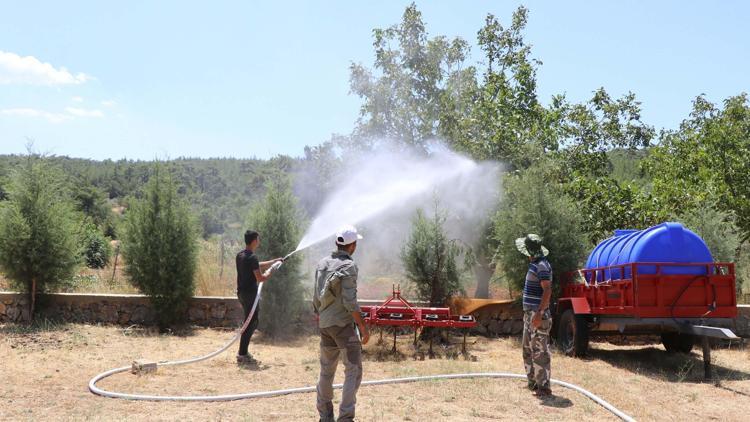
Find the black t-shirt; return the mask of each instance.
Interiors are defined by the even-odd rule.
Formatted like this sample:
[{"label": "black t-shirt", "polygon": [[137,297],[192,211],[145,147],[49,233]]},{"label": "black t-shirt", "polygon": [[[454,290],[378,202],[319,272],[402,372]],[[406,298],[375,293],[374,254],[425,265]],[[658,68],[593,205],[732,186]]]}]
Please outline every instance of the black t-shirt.
[{"label": "black t-shirt", "polygon": [[249,250],[242,250],[236,255],[237,278],[237,289],[238,293],[255,294],[257,293],[257,282],[254,271],[260,269],[258,257],[251,251]]}]

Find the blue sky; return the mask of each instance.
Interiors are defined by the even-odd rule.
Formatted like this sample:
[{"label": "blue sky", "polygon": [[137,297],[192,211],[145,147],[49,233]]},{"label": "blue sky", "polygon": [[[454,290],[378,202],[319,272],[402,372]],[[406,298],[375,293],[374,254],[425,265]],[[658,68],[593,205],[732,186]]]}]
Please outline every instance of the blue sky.
[{"label": "blue sky", "polygon": [[[279,154],[302,155],[303,147],[327,140],[332,133],[349,133],[357,117],[360,100],[349,94],[348,68],[351,61],[372,64],[371,29],[397,23],[409,2],[393,1],[369,2],[346,1],[300,2],[74,1],[27,1],[6,3],[0,16],[0,153],[24,153],[28,137],[40,152],[89,158],[140,159],[188,157],[269,157]],[[487,12],[496,14],[505,25],[519,3],[531,9],[526,38],[543,64],[538,75],[539,97],[545,102],[553,94],[564,93],[573,100],[584,100],[601,85],[617,96],[632,90],[643,103],[643,120],[659,128],[674,128],[689,113],[694,97],[704,92],[713,102],[750,90],[750,3],[741,1],[587,2],[436,1],[417,2],[431,35],[462,36],[473,45],[476,61],[480,56],[474,40]]]}]

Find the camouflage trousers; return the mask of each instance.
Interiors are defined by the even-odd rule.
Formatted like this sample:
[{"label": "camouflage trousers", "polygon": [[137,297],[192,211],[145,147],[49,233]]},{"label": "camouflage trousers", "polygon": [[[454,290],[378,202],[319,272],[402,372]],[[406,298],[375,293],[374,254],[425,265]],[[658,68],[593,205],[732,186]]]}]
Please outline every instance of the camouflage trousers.
[{"label": "camouflage trousers", "polygon": [[524,311],[524,326],[522,342],[524,364],[530,387],[534,385],[539,388],[550,389],[551,367],[551,353],[549,347],[549,336],[552,326],[552,320],[548,309],[543,313],[541,324],[538,328],[533,328],[532,321],[534,311]]}]

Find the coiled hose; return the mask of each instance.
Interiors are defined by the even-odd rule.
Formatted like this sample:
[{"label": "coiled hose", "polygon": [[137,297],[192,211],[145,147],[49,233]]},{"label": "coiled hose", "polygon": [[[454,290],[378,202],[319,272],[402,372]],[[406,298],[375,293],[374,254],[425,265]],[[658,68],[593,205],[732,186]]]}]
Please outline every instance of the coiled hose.
[{"label": "coiled hose", "polygon": [[[94,394],[105,397],[149,401],[227,401],[245,399],[272,397],[291,394],[316,392],[316,386],[312,386],[257,392],[207,396],[167,396],[123,393],[101,389],[96,384],[103,379],[119,373],[130,371],[130,365],[102,372],[89,380],[89,390]],[[397,378],[363,381],[361,385],[365,386],[408,383],[422,381],[485,378],[509,378],[526,380],[526,375],[500,372],[479,373],[447,374]],[[236,333],[232,339],[219,349],[208,354],[189,359],[174,361],[163,361],[157,362],[157,367],[182,365],[194,363],[206,360],[216,356],[225,351],[238,340],[251,321],[257,307],[261,294],[263,283],[259,283],[258,292],[250,313],[242,326]],[[624,421],[634,421],[634,419],[599,397],[582,388],[570,383],[552,379],[551,383],[573,390],[587,397],[600,405]],[[341,389],[344,384],[336,384],[332,388]]]}]

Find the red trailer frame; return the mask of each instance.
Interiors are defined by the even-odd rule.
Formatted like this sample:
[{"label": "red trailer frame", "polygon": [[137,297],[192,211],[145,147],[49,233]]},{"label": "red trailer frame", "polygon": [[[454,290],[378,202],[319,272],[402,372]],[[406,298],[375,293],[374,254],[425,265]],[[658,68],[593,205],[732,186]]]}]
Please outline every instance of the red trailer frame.
[{"label": "red trailer frame", "polygon": [[567,274],[563,281],[561,295],[557,302],[553,332],[563,352],[571,356],[586,354],[590,333],[611,334],[660,334],[667,352],[690,352],[697,338],[702,342],[705,377],[711,379],[710,350],[708,338],[733,339],[739,338],[728,328],[733,327],[737,312],[737,300],[735,286],[735,268],[733,263],[691,263],[636,262],[626,264],[580,270]]},{"label": "red trailer frame", "polygon": [[[735,318],[737,314],[737,302],[735,286],[735,268],[733,263],[643,263],[634,263],[589,269],[584,269],[568,274],[563,283],[562,293],[558,303],[559,309],[572,308],[576,314],[611,315],[641,318]],[[697,274],[674,274],[674,272],[695,273]]]}]

